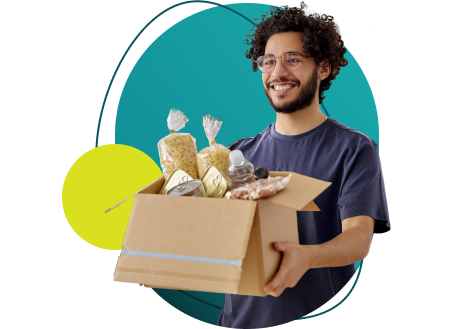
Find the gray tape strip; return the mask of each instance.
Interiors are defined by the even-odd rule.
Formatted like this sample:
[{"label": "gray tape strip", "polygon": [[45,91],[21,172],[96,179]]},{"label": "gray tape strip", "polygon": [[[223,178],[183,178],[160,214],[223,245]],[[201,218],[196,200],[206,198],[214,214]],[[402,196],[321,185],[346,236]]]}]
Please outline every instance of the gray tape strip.
[{"label": "gray tape strip", "polygon": [[182,260],[200,262],[219,264],[230,265],[242,266],[242,261],[234,261],[230,260],[218,259],[199,257],[176,255],[156,253],[146,252],[134,251],[122,250],[120,254],[125,255],[140,256],[147,257],[160,258],[169,259]]}]

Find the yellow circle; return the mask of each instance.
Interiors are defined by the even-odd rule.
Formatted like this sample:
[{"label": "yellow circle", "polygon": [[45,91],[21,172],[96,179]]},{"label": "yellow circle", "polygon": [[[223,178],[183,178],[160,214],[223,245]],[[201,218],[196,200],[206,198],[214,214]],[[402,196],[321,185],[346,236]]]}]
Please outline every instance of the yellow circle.
[{"label": "yellow circle", "polygon": [[162,173],[158,166],[148,155],[137,149],[129,146],[117,144],[111,144],[95,148],[86,153],[77,160],[69,171],[64,182],[62,198],[63,206],[66,217],[73,230],[85,241],[100,248],[112,250],[122,250],[122,244],[134,200],[134,196],[105,214],[105,211],[160,177]]}]

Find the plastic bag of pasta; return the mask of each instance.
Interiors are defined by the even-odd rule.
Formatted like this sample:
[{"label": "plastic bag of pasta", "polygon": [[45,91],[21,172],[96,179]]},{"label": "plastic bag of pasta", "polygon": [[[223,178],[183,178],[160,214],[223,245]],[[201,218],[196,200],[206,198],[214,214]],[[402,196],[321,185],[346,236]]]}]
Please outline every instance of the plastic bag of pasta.
[{"label": "plastic bag of pasta", "polygon": [[260,179],[253,182],[240,187],[238,187],[226,193],[224,198],[228,199],[258,200],[258,199],[272,196],[278,193],[284,189],[287,185],[292,175],[284,177],[279,176],[275,177],[269,177],[265,179]]},{"label": "plastic bag of pasta", "polygon": [[194,179],[198,179],[199,177],[197,167],[197,162],[196,157],[197,153],[196,140],[188,133],[176,133],[185,126],[185,123],[189,121],[181,111],[171,109],[167,121],[170,134],[159,141],[158,147],[161,165],[165,179],[167,179],[175,170],[180,169],[184,171]]},{"label": "plastic bag of pasta", "polygon": [[203,116],[204,131],[209,142],[209,146],[201,150],[197,155],[197,160],[199,175],[202,179],[203,176],[210,167],[216,167],[222,174],[227,181],[228,179],[227,171],[230,164],[229,156],[230,150],[222,144],[218,144],[214,141],[221,127],[222,123],[223,122],[210,115]]}]

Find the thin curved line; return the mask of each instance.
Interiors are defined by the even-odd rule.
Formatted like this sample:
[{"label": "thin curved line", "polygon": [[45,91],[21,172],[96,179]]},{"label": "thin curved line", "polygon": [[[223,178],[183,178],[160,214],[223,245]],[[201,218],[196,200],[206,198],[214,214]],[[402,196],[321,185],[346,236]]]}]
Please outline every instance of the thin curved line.
[{"label": "thin curved line", "polygon": [[[154,21],[163,14],[168,11],[174,8],[184,4],[191,3],[206,3],[211,4],[222,7],[231,11],[237,14],[245,19],[254,25],[256,24],[246,17],[240,13],[224,5],[217,3],[209,1],[193,0],[195,1],[186,1],[172,6],[166,9],[156,16],[148,23],[145,26],[137,35],[130,44],[119,62],[117,67],[112,77],[104,98],[99,118],[97,130],[96,140],[95,147],[98,147],[98,143],[100,126],[103,113],[104,109],[111,86],[120,66],[134,43],[145,29]],[[314,315],[300,318],[299,320],[309,318],[315,317],[326,313],[340,305],[350,294],[354,288],[358,280],[362,267],[362,260],[361,262],[359,272],[354,284],[352,288],[346,297],[342,301],[332,308],[324,312]],[[198,301],[207,305],[221,310],[222,308],[215,305],[202,300],[191,295],[181,290],[177,290],[180,292]],[[321,105],[328,116],[331,117],[322,103]]]},{"label": "thin curved line", "polygon": [[98,147],[99,133],[100,128],[103,117],[104,108],[106,105],[106,101],[113,82],[118,71],[123,61],[132,47],[135,42],[144,31],[151,23],[155,22],[157,18],[158,18],[171,9],[184,5],[194,3],[206,3],[211,4],[225,8],[235,13],[244,18],[254,25],[258,25],[243,15],[232,9],[221,4],[211,1],[207,1],[193,0],[191,1],[184,1],[171,6],[161,12],[148,22],[135,37],[130,44],[117,65],[108,87],[106,91],[101,109],[98,120],[98,127],[96,131],[96,138],[95,147]]},{"label": "thin curved line", "polygon": [[361,268],[363,267],[363,263],[364,259],[361,260],[361,265],[359,265],[358,274],[356,277],[355,281],[353,284],[353,285],[347,295],[339,302],[330,308],[326,310],[323,312],[314,314],[303,318],[302,320],[313,318],[330,312],[331,311],[335,309],[343,303],[351,294],[351,293],[356,286],[356,282],[357,283],[359,279],[359,275],[361,274]]},{"label": "thin curved line", "polygon": [[[354,283],[347,295],[339,302],[330,308],[326,310],[323,312],[314,314],[309,316],[305,318],[305,317],[302,319],[307,319],[316,317],[317,316],[322,315],[331,311],[341,305],[350,295],[353,290],[356,286],[356,284],[358,281],[361,274],[361,270],[363,266],[363,263],[364,259],[362,259],[358,269],[358,275],[357,275]],[[203,300],[193,296],[182,290],[177,290],[185,295],[192,298],[207,305],[211,306],[219,310],[223,309],[222,308],[204,301]]]},{"label": "thin curved line", "polygon": [[212,304],[208,303],[205,301],[203,301],[203,300],[193,296],[182,290],[177,290],[180,292],[181,292],[187,296],[188,296],[195,299],[196,300],[203,303],[216,308],[217,309],[221,310],[222,308]]}]

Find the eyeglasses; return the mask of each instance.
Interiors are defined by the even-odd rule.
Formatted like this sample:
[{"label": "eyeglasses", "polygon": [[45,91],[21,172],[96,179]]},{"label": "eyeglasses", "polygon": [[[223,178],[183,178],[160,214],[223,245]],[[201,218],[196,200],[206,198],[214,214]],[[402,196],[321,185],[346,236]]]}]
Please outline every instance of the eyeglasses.
[{"label": "eyeglasses", "polygon": [[[287,70],[292,71],[297,69],[301,66],[302,58],[308,58],[312,56],[304,56],[299,53],[292,52],[290,53],[283,53],[282,59],[282,63]],[[256,62],[259,69],[264,73],[269,73],[273,71],[276,65],[276,58],[280,58],[282,57],[276,57],[272,55],[265,55],[257,58]]]}]

